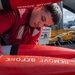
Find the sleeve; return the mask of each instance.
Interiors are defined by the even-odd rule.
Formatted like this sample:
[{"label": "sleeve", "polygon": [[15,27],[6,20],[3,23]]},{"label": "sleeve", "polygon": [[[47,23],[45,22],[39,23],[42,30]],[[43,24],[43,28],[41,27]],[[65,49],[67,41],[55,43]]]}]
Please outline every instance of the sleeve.
[{"label": "sleeve", "polygon": [[41,34],[41,30],[43,29],[40,29],[39,33],[34,36],[33,35],[29,43],[30,44],[34,45],[38,44],[38,41]]},{"label": "sleeve", "polygon": [[0,34],[1,34],[6,31],[14,25],[15,21],[15,15],[13,11],[5,11],[1,10],[0,13]]}]

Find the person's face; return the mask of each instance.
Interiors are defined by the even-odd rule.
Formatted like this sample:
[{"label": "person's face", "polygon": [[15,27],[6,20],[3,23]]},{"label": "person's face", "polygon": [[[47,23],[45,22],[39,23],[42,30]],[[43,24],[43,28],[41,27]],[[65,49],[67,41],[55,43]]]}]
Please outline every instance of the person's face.
[{"label": "person's face", "polygon": [[31,15],[29,24],[30,24],[31,27],[35,27],[39,28],[45,26],[49,26],[53,24],[54,24],[52,18],[51,13],[49,11],[45,11],[47,10],[43,7],[38,7],[40,8],[37,7],[35,8],[34,8]]}]

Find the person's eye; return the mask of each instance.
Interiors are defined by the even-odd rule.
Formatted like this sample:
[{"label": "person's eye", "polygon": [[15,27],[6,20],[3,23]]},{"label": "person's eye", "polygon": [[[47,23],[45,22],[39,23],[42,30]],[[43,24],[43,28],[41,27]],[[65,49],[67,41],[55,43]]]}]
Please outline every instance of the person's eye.
[{"label": "person's eye", "polygon": [[42,16],[41,19],[43,22],[46,22],[46,17],[44,16]]}]

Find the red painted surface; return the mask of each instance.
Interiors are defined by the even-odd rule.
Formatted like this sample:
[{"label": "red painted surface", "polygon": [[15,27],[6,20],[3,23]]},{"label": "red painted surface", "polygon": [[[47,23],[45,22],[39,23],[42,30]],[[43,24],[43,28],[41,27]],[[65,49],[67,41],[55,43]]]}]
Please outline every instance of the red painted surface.
[{"label": "red painted surface", "polygon": [[28,55],[41,56],[46,56],[53,57],[66,58],[70,58],[68,59],[72,58],[75,58],[75,50],[66,48],[59,47],[51,46],[44,46],[40,45],[42,46],[38,45],[20,45],[18,48],[18,55]]},{"label": "red painted surface", "polygon": [[62,1],[64,0],[10,0],[10,4],[12,8],[12,9],[19,8],[23,8],[30,7],[33,6],[31,7],[35,6],[39,6],[48,4],[57,2]]},{"label": "red painted surface", "polygon": [[0,75],[66,75],[64,74],[69,75],[75,75],[75,61],[73,60],[64,59],[60,58],[48,57],[34,56],[1,56],[0,59]]}]

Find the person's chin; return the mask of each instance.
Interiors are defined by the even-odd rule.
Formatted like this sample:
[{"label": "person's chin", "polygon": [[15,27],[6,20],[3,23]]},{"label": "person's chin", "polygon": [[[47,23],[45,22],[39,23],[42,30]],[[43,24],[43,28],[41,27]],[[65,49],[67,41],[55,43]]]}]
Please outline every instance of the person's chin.
[{"label": "person's chin", "polygon": [[36,27],[34,25],[30,25],[32,27]]},{"label": "person's chin", "polygon": [[34,27],[36,28],[37,27],[35,23],[29,26]]}]

